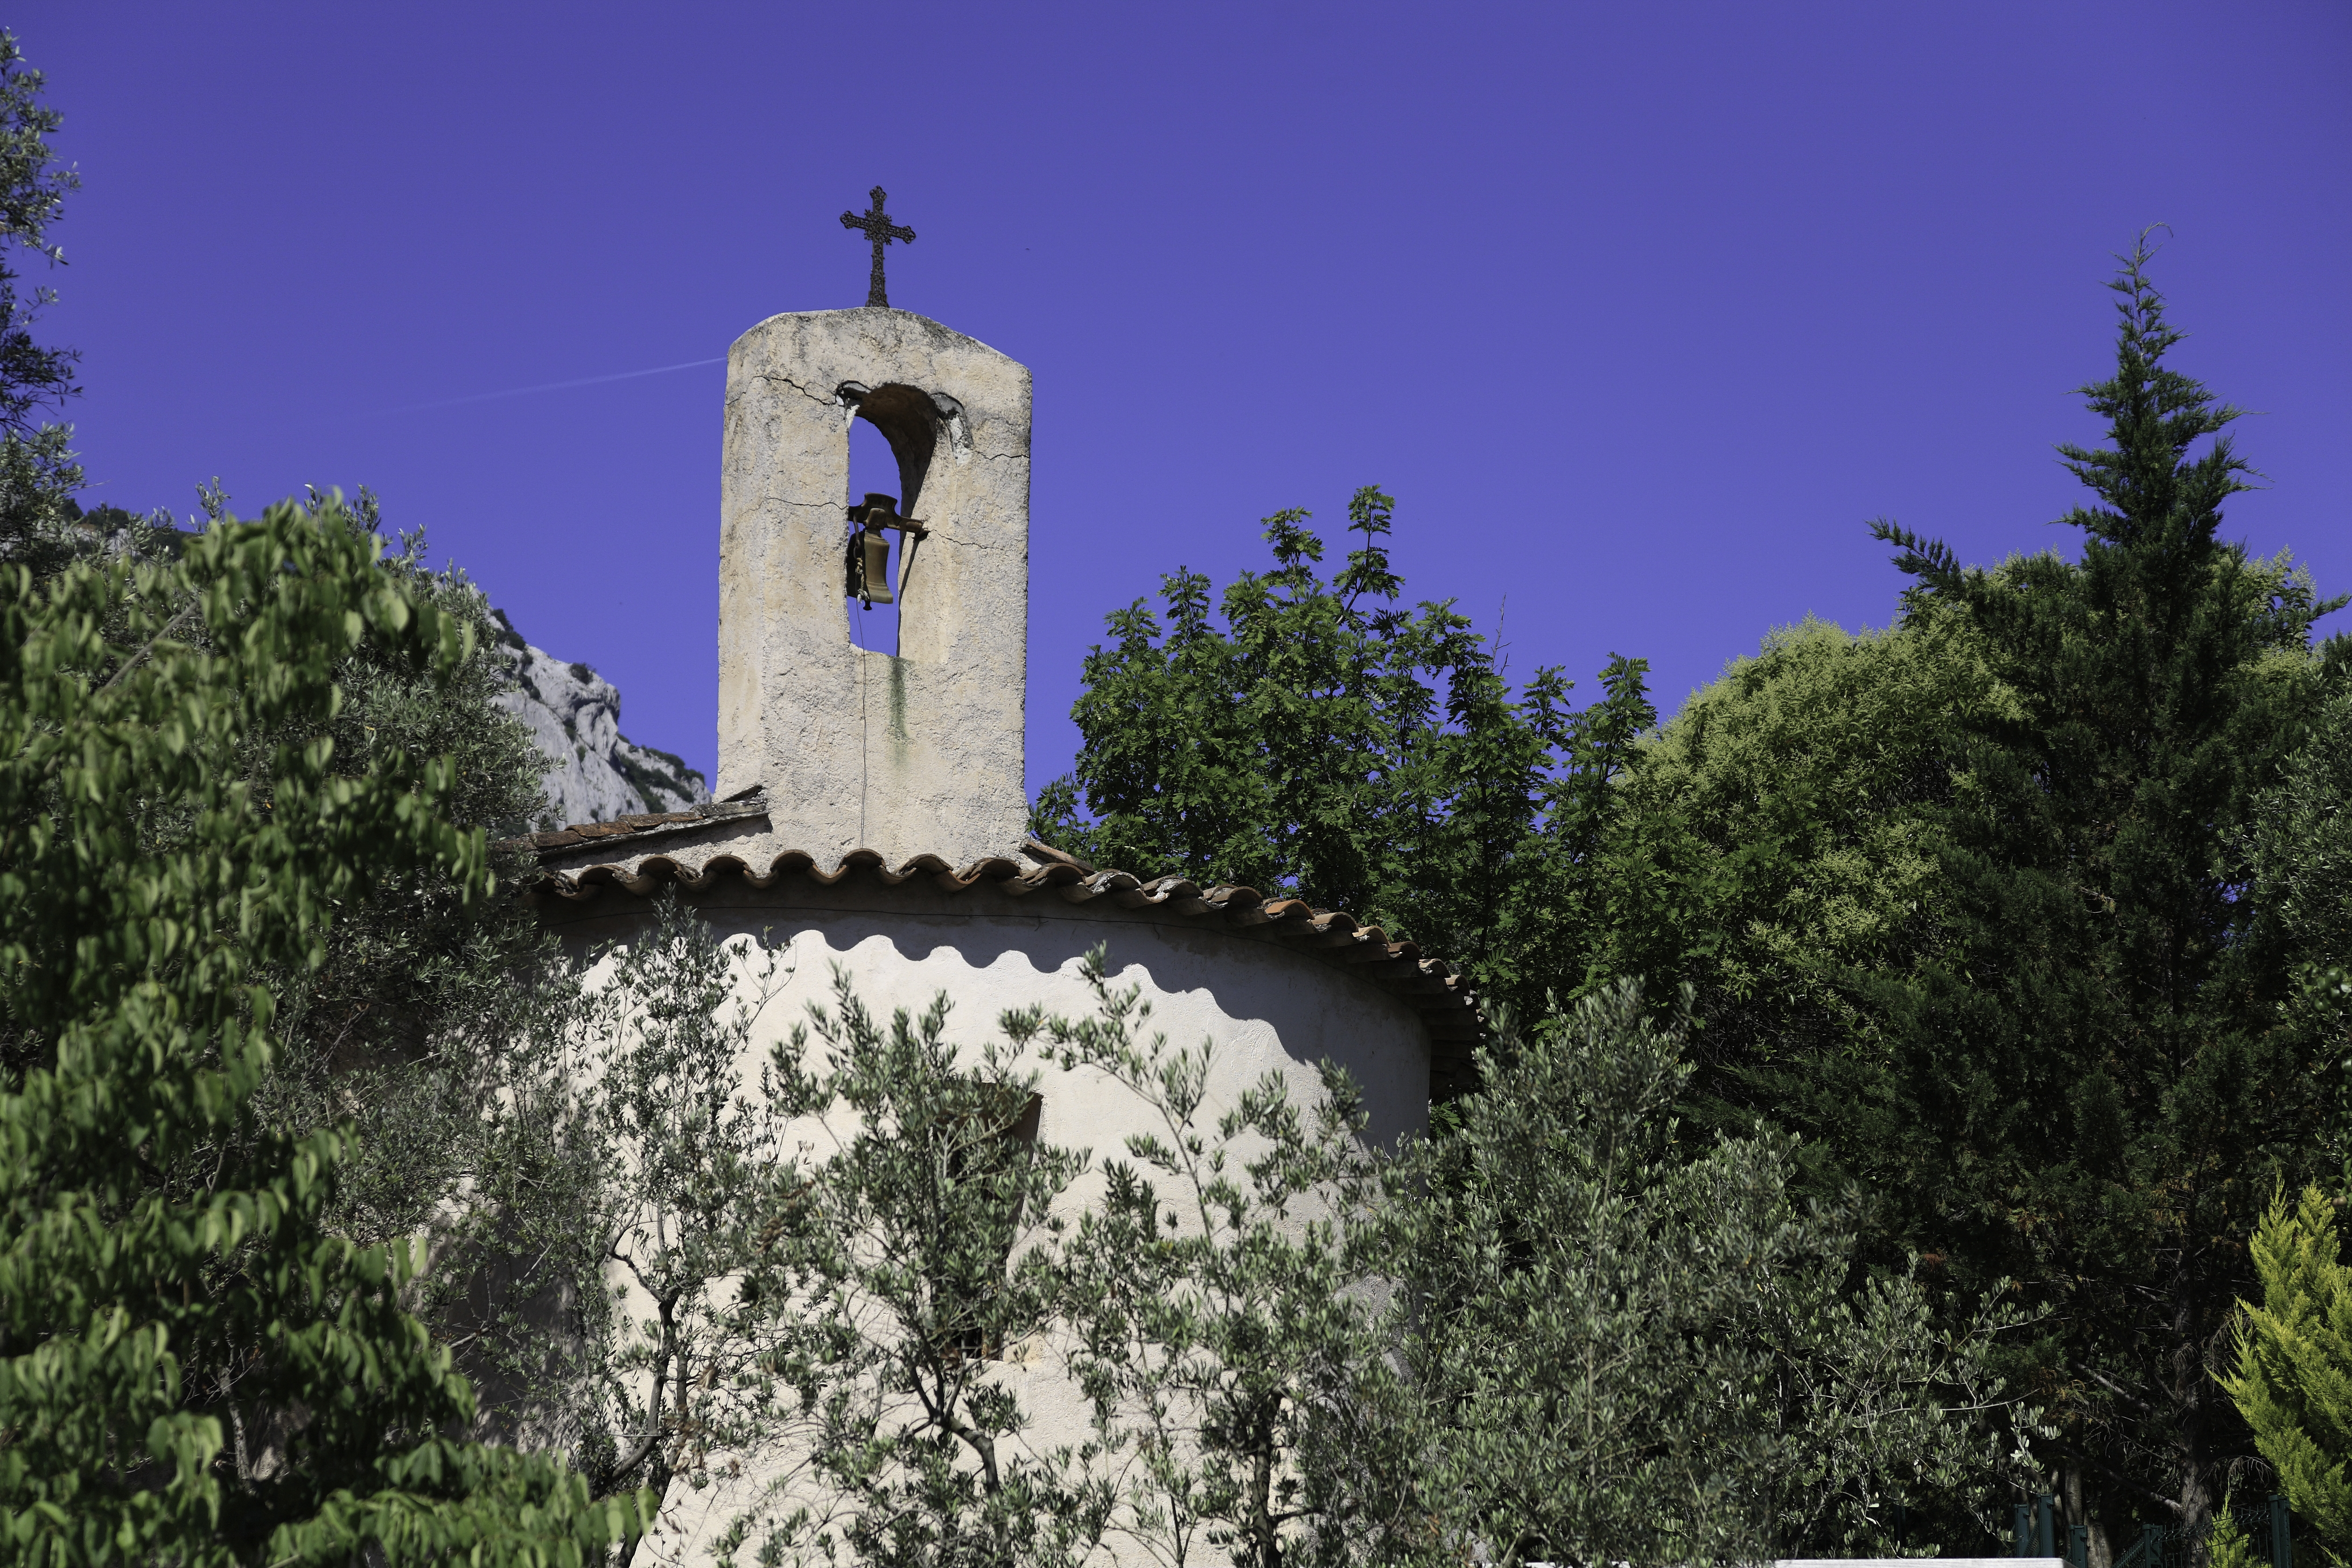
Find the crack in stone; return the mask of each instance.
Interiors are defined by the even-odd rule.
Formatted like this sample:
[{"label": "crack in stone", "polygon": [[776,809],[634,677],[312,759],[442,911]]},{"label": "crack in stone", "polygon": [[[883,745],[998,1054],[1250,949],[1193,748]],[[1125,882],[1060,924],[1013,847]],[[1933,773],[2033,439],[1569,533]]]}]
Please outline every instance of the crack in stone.
[{"label": "crack in stone", "polygon": [[754,379],[765,382],[780,383],[823,406],[837,408],[841,405],[832,395],[821,395],[812,392],[788,376],[777,373],[762,372],[756,374]]},{"label": "crack in stone", "polygon": [[1006,542],[990,542],[973,538],[961,537],[942,530],[934,530],[932,536],[961,548],[994,552],[1002,552],[1021,548]]}]

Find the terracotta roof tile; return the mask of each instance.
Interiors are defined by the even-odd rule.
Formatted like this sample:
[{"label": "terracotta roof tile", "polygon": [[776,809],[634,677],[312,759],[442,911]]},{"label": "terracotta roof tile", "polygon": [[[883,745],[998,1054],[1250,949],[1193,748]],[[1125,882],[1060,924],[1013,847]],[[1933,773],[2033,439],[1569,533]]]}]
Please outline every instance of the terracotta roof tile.
[{"label": "terracotta roof tile", "polygon": [[601,823],[577,824],[499,842],[494,847],[510,849],[562,850],[583,844],[659,837],[719,821],[764,815],[765,804],[756,801],[705,803],[688,812],[627,815]]},{"label": "terracotta roof tile", "polygon": [[[732,853],[719,853],[696,867],[657,853],[630,867],[605,863],[540,872],[527,887],[530,896],[576,903],[593,899],[608,886],[642,897],[672,884],[690,893],[712,889],[730,878],[764,890],[789,878],[831,887],[856,873],[870,874],[887,887],[923,879],[949,894],[974,893],[1009,899],[1045,897],[1076,905],[1107,899],[1118,907],[1171,914],[1207,924],[1242,928],[1349,965],[1420,1014],[1433,1043],[1433,1098],[1446,1098],[1470,1084],[1472,1049],[1486,1035],[1476,996],[1460,973],[1408,941],[1391,941],[1380,927],[1362,925],[1346,912],[1324,911],[1293,897],[1268,900],[1251,888],[1221,884],[1204,889],[1176,876],[1146,881],[1123,871],[1092,869],[1072,857],[1038,844],[1029,850],[1037,866],[991,857],[959,869],[935,855],[919,855],[892,868],[875,850],[853,849],[828,871],[806,852],[787,849],[758,866]],[[731,817],[761,815],[765,808],[752,803],[718,803],[691,812],[626,817],[509,841],[509,847],[560,850],[588,844],[629,854],[628,844]]]}]

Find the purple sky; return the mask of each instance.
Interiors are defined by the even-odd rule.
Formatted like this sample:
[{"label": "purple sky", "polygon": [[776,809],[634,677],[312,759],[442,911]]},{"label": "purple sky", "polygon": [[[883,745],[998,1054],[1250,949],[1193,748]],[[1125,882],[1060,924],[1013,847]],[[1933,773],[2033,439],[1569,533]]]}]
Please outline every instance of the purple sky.
[{"label": "purple sky", "polygon": [[81,170],[48,336],[86,352],[75,422],[98,501],[194,513],[195,484],[217,473],[243,512],[310,483],[375,488],[389,517],[469,570],[530,639],[617,682],[630,736],[713,766],[720,364],[509,396],[478,395],[714,359],[767,314],[863,303],[867,253],[836,219],[877,182],[919,241],[891,251],[892,299],[1024,360],[1035,374],[1029,734],[1031,785],[1068,766],[1078,662],[1106,614],[1182,563],[1225,580],[1265,559],[1256,519],[1309,506],[1335,540],[1352,488],[1377,482],[1400,498],[1397,551],[1412,597],[1454,598],[1489,632],[1505,607],[1512,669],[1564,663],[1585,697],[1612,649],[1651,658],[1664,707],[1807,611],[1854,626],[1888,620],[1899,582],[1864,524],[1887,514],[1983,562],[2071,539],[2046,527],[2075,497],[2050,446],[2097,433],[2069,390],[2108,367],[2110,255],[2152,222],[2173,227],[2154,273],[2189,336],[2175,363],[2252,410],[2241,444],[2272,487],[2232,506],[2228,529],[2264,552],[2290,546],[2332,591],[2352,584],[2352,6],[2315,3],[1523,6],[69,5],[52,2],[13,24],[67,121],[57,145]]}]

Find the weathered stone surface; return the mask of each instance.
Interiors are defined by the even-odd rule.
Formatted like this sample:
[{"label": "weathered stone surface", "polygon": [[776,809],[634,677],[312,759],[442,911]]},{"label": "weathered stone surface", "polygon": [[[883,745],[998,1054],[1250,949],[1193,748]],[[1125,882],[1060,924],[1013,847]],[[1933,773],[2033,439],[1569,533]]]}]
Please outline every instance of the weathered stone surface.
[{"label": "weathered stone surface", "polygon": [[[828,864],[853,848],[873,848],[893,863],[926,852],[957,864],[1019,851],[1027,818],[1023,767],[1031,380],[1025,368],[994,350],[910,311],[874,308],[777,315],[746,331],[730,351],[722,481],[718,795],[730,799],[757,787],[768,803],[770,833],[743,848],[745,854],[801,848]],[[931,531],[915,546],[899,584],[900,657],[859,649],[851,643],[844,592],[850,418],[867,417],[888,438],[901,468],[900,514],[924,520]]]},{"label": "weathered stone surface", "polygon": [[620,694],[584,664],[567,664],[523,640],[501,613],[497,618],[503,630],[495,649],[515,677],[514,688],[495,700],[523,721],[549,763],[543,784],[549,807],[540,826],[563,826],[607,821],[635,814],[678,811],[710,799],[703,776],[673,755],[630,742],[619,732]]}]

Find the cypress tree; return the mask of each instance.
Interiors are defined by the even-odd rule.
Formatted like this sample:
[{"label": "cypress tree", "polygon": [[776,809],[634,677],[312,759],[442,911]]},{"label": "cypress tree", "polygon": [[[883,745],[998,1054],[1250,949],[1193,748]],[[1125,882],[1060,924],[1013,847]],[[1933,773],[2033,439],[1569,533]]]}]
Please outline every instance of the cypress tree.
[{"label": "cypress tree", "polygon": [[2078,562],[2050,553],[1963,570],[1947,547],[1883,522],[1874,531],[1898,548],[1912,618],[1956,610],[1972,623],[1996,678],[2017,697],[1959,719],[1950,745],[1951,794],[1936,808],[1948,911],[1937,950],[1904,973],[1854,977],[1884,1025],[1885,1048],[1826,1061],[1799,1114],[1828,1135],[1884,1211],[1889,1241],[1948,1259],[1958,1284],[1981,1291],[2004,1276],[2050,1311],[2021,1367],[2060,1426],[2060,1462],[2071,1514],[2114,1536],[2131,1516],[2193,1525],[2210,1515],[2224,1470],[2252,1454],[2249,1435],[2214,1377],[2237,1297],[2253,1287],[2244,1240],[2280,1180],[2301,1185],[2315,1166],[2333,1106],[2305,1032],[2279,1026],[2294,955],[2257,919],[2246,832],[2257,796],[2297,742],[2319,668],[2308,651],[2311,622],[2343,601],[2317,602],[2306,574],[2220,539],[2223,503],[2250,485],[2228,429],[2241,413],[2164,362],[2179,339],[2148,279],[2145,236],[2113,282],[2120,320],[2115,374],[2082,390],[2108,425],[2108,445],[2059,450],[2093,498],[2061,521],[2082,534]]}]

